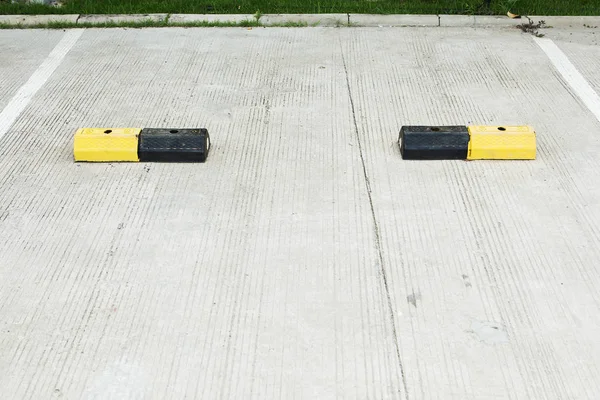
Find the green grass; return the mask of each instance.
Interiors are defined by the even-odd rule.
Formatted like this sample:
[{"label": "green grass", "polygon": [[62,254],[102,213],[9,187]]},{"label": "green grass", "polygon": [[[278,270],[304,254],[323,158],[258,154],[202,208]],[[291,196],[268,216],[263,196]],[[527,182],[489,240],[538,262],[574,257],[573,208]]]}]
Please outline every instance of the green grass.
[{"label": "green grass", "polygon": [[491,0],[488,5],[488,0],[67,0],[63,7],[57,8],[40,5],[13,4],[7,0],[0,0],[0,14],[104,14],[159,13],[234,14],[236,13],[254,14],[259,10],[263,13],[358,13],[393,14],[504,14],[508,11],[525,15],[600,15],[600,0]]}]

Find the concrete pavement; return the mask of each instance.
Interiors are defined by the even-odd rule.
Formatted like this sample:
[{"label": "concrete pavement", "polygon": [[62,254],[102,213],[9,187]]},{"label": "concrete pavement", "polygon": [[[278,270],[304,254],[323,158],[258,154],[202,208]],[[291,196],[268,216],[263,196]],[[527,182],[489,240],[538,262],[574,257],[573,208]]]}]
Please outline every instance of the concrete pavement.
[{"label": "concrete pavement", "polygon": [[[593,96],[530,36],[516,29],[434,28],[316,28],[88,29],[65,48],[66,31],[0,31],[0,48],[12,50],[0,65],[0,110],[21,110],[0,138],[0,392],[11,398],[226,398],[595,399],[600,389],[599,303],[600,204],[599,124]],[[537,161],[402,161],[396,142],[400,126],[410,124],[530,124],[539,133]],[[77,127],[208,127],[213,144],[207,164],[74,164],[71,142]],[[556,28],[545,32],[597,94],[600,80],[595,30]]]}]

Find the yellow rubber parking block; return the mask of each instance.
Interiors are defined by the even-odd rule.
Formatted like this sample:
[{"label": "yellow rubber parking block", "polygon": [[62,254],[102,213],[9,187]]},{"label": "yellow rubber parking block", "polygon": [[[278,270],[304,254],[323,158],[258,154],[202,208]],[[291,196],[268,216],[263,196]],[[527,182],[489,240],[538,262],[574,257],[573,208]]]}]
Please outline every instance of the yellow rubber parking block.
[{"label": "yellow rubber parking block", "polygon": [[76,132],[74,140],[74,155],[75,161],[96,162],[135,162],[139,161],[138,154],[138,137],[142,128],[81,128]]},{"label": "yellow rubber parking block", "polygon": [[470,137],[468,151],[467,160],[481,160],[485,159],[496,160],[530,160],[536,158],[536,133],[530,126],[469,126],[468,128]]}]

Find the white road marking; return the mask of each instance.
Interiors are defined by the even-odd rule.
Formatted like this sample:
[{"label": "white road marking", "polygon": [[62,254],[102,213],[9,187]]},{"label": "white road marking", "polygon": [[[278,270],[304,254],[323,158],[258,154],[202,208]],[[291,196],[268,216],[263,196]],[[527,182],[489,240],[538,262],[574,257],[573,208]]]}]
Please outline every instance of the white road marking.
[{"label": "white road marking", "polygon": [[571,62],[568,58],[552,40],[545,38],[534,38],[535,41],[546,54],[555,67],[561,74],[577,95],[600,122],[600,97],[583,76]]},{"label": "white road marking", "polygon": [[84,32],[84,29],[75,29],[67,31],[63,37],[44,61],[19,90],[9,102],[0,114],[0,139],[4,136],[41,87],[43,86]]}]

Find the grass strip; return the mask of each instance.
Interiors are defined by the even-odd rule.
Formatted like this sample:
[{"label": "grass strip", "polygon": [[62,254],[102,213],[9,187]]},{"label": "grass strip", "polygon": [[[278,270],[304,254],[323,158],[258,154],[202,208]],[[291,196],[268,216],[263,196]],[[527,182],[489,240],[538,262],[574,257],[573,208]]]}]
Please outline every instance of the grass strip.
[{"label": "grass strip", "polygon": [[523,15],[600,15],[600,0],[577,0],[573,1],[559,0],[66,0],[60,8],[36,4],[13,3],[9,0],[0,0],[0,14],[10,15],[19,14],[136,14],[159,13],[220,14],[253,14],[257,12],[272,14],[282,13],[286,14],[307,13],[315,14],[324,13],[406,14],[433,14],[502,15],[509,11]]}]

